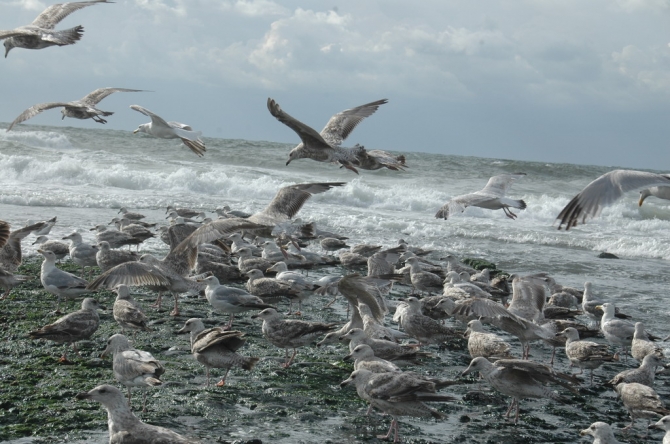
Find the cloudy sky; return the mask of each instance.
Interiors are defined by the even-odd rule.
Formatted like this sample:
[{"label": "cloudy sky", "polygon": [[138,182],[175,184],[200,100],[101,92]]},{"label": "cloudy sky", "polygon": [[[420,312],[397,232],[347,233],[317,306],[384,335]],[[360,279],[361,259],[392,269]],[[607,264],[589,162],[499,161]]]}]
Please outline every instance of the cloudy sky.
[{"label": "cloudy sky", "polygon": [[[137,102],[169,120],[185,121],[211,137],[297,142],[297,135],[269,115],[265,101],[272,96],[286,112],[320,130],[333,113],[381,98],[390,101],[355,130],[347,144],[361,143],[369,148],[670,170],[670,0],[422,0],[310,1],[277,0],[118,0],[113,4],[100,4],[77,11],[61,22],[59,29],[83,24],[86,33],[78,44],[35,51],[15,48],[0,63],[0,122],[10,122],[22,111],[35,103],[78,99],[97,87],[110,86],[153,90],[149,93],[118,93],[102,101],[99,108],[116,112],[105,127],[132,130],[147,119],[127,107]],[[50,3],[38,0],[1,0],[0,30],[30,23]],[[50,110],[27,123],[99,128],[93,121],[61,120],[58,110]]]}]

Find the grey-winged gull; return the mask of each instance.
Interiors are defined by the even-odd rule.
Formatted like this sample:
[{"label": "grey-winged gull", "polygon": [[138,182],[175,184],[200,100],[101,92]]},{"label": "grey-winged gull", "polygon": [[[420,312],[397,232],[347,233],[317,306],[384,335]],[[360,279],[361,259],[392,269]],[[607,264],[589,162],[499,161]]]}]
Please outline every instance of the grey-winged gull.
[{"label": "grey-winged gull", "polygon": [[429,356],[429,354],[419,350],[417,346],[409,344],[407,345],[387,340],[369,338],[361,328],[352,328],[346,333],[338,338],[341,340],[348,340],[350,353],[356,348],[356,346],[364,344],[370,346],[377,357],[388,360],[412,360],[421,357]]},{"label": "grey-winged gull", "polygon": [[179,139],[198,156],[203,156],[206,151],[206,147],[201,139],[201,132],[196,132],[188,125],[177,122],[166,122],[163,118],[144,108],[138,105],[131,105],[130,108],[139,112],[151,118],[151,122],[139,125],[133,133],[142,132],[161,139]]},{"label": "grey-winged gull", "polygon": [[108,426],[110,437],[109,444],[140,443],[183,444],[194,444],[198,441],[188,439],[166,428],[143,423],[132,413],[121,391],[111,385],[100,385],[89,391],[77,394],[76,398],[80,400],[91,400],[100,402],[106,409],[108,414]]},{"label": "grey-winged gull", "polygon": [[196,360],[206,367],[207,387],[210,383],[210,368],[225,368],[226,372],[221,380],[216,385],[222,387],[229,372],[232,367],[240,367],[247,371],[251,371],[260,358],[242,356],[236,352],[247,342],[243,339],[244,333],[237,331],[228,331],[221,327],[217,327],[206,329],[201,319],[193,318],[187,320],[184,326],[178,333],[190,333],[191,350]]},{"label": "grey-winged gull", "polygon": [[87,288],[88,282],[80,278],[65,271],[58,269],[55,264],[56,258],[55,253],[48,251],[38,250],[36,251],[44,256],[44,261],[42,262],[41,269],[40,279],[43,286],[48,292],[57,296],[57,307],[63,297],[68,298],[75,298],[91,292]]},{"label": "grey-winged gull", "polygon": [[206,216],[204,212],[188,208],[179,207],[175,207],[169,204],[166,209],[166,214],[174,211],[179,216],[187,218],[190,218],[199,216],[203,218]]},{"label": "grey-winged gull", "polygon": [[295,159],[308,158],[321,162],[337,163],[346,168],[358,174],[356,167],[363,169],[372,170],[383,168],[394,170],[403,170],[405,162],[404,156],[394,156],[384,151],[379,150],[367,151],[363,146],[357,145],[351,148],[342,148],[341,144],[361,121],[375,112],[379,106],[388,102],[384,99],[373,102],[340,112],[332,117],[320,133],[284,112],[279,105],[273,99],[268,98],[267,105],[268,109],[273,116],[296,132],[302,142],[290,151],[286,166]]},{"label": "grey-winged gull", "polygon": [[446,219],[452,214],[456,212],[462,212],[469,206],[476,206],[481,208],[494,210],[503,209],[506,216],[512,219],[516,219],[517,215],[509,209],[514,208],[522,210],[526,208],[526,203],[522,200],[516,200],[505,197],[506,193],[515,181],[525,175],[525,173],[516,173],[514,174],[504,174],[491,177],[485,187],[481,190],[472,193],[454,197],[447,203],[436,213],[435,217]]},{"label": "grey-winged gull", "polygon": [[[291,365],[297,353],[297,348],[310,344],[318,336],[328,333],[336,328],[336,324],[323,323],[317,322],[310,322],[299,320],[285,320],[274,308],[268,308],[251,317],[263,319],[262,332],[266,339],[274,345],[285,350],[287,359],[282,366],[287,367]],[[293,354],[289,359],[288,352],[289,348],[293,349]]]},{"label": "grey-winged gull", "polygon": [[599,367],[605,362],[617,361],[618,357],[609,353],[607,344],[601,344],[590,341],[580,340],[578,331],[570,326],[557,334],[566,338],[565,349],[566,354],[571,364],[580,368],[580,374],[583,368],[590,369],[590,383],[593,384],[593,370]]},{"label": "grey-winged gull", "polygon": [[133,212],[129,211],[127,207],[121,207],[119,210],[118,214],[122,214],[122,217],[133,221],[142,219],[146,217],[145,215],[135,212]]},{"label": "grey-winged gull", "polygon": [[400,320],[400,324],[405,332],[412,337],[416,339],[422,344],[426,344],[443,343],[458,336],[458,331],[443,325],[421,313],[420,301],[413,297],[405,299],[408,305],[407,311],[402,316]]},{"label": "grey-winged gull", "polygon": [[410,267],[410,276],[411,282],[415,289],[421,292],[433,293],[442,291],[443,285],[443,280],[440,276],[422,269],[418,257],[411,257],[406,260],[406,262]]},{"label": "grey-winged gull", "polygon": [[[58,343],[72,344],[74,352],[78,353],[76,342],[89,338],[98,329],[99,323],[99,317],[97,311],[99,307],[97,301],[92,298],[85,298],[82,303],[80,310],[68,314],[58,319],[54,322],[34,331],[30,332],[29,336],[34,339],[46,339]],[[67,362],[67,347],[60,359],[61,362]]]},{"label": "grey-winged gull", "polygon": [[659,198],[659,199],[670,200],[670,186],[657,186],[646,189],[640,190],[640,197],[638,203],[639,206],[642,206],[643,202],[647,197],[652,196]]},{"label": "grey-winged gull", "polygon": [[76,43],[81,37],[83,32],[83,27],[79,26],[59,31],[55,31],[55,26],[70,14],[82,8],[100,3],[113,3],[106,0],[90,0],[92,1],[72,2],[51,5],[46,9],[29,25],[22,26],[12,30],[0,31],[0,39],[4,39],[5,53],[5,59],[10,51],[15,47],[19,47],[27,49],[42,49],[51,46],[63,46]]},{"label": "grey-winged gull", "polygon": [[621,383],[627,383],[636,382],[647,386],[652,387],[654,382],[657,367],[663,367],[663,362],[661,356],[655,353],[650,353],[644,357],[639,368],[625,370],[619,373],[607,383],[615,387]]},{"label": "grey-winged gull", "polygon": [[339,384],[343,387],[353,383],[360,398],[370,403],[374,407],[393,417],[387,436],[379,435],[379,439],[389,439],[394,431],[394,442],[398,442],[399,436],[397,417],[402,416],[444,418],[443,414],[425,404],[426,401],[441,402],[455,401],[454,397],[435,393],[438,387],[435,382],[422,378],[415,374],[406,372],[373,373],[365,369],[356,370],[345,380]]},{"label": "grey-winged gull", "polygon": [[[113,355],[113,373],[116,380],[127,387],[128,393],[128,403],[130,406],[131,400],[131,387],[137,387],[145,389],[151,387],[162,385],[161,376],[165,371],[161,363],[156,359],[149,352],[138,350],[132,347],[127,337],[121,334],[115,334],[108,339],[107,346],[101,355],[103,358],[111,354]],[[144,390],[142,411],[146,413],[146,405],[147,391]]]},{"label": "grey-winged gull", "polygon": [[[82,267],[82,275],[84,272],[86,267],[90,267],[97,266],[96,255],[98,250],[97,246],[84,242],[82,237],[78,232],[74,232],[69,235],[62,238],[64,240],[70,240],[69,251],[70,258],[78,265]],[[90,276],[90,269],[89,274]]]},{"label": "grey-winged gull", "polygon": [[218,312],[226,313],[230,314],[230,318],[226,328],[231,328],[233,320],[235,314],[241,313],[252,310],[262,310],[266,308],[272,308],[272,306],[264,303],[262,299],[257,296],[253,295],[242,289],[220,285],[219,281],[215,276],[210,276],[200,281],[206,284],[205,291],[205,295],[212,308]]},{"label": "grey-winged gull", "polygon": [[121,327],[124,333],[126,329],[133,330],[133,335],[137,330],[148,331],[152,330],[147,325],[148,318],[140,307],[130,294],[129,288],[125,285],[120,285],[115,288],[117,296],[113,306],[113,316],[116,321]]},{"label": "grey-winged gull", "polygon": [[641,383],[620,383],[615,388],[625,407],[628,411],[631,418],[631,423],[623,430],[628,430],[633,427],[636,419],[641,418],[652,418],[670,414],[670,410],[666,409],[664,403],[654,389],[642,384]]},{"label": "grey-winged gull", "polygon": [[6,131],[10,131],[15,125],[25,121],[39,114],[44,111],[55,108],[61,107],[62,120],[66,117],[81,119],[92,119],[96,122],[103,124],[108,122],[100,116],[106,117],[112,115],[113,112],[99,110],[96,106],[99,102],[111,94],[117,92],[142,92],[142,90],[129,89],[125,88],[108,88],[96,89],[79,100],[67,102],[47,102],[34,105],[24,111],[12,121]]},{"label": "grey-winged gull", "polygon": [[396,372],[401,372],[400,368],[396,365],[382,358],[377,357],[371,347],[366,344],[360,344],[354,348],[349,355],[347,355],[343,360],[354,360],[354,370],[365,369],[370,371],[373,373]]},{"label": "grey-winged gull", "polygon": [[580,431],[580,436],[584,436],[589,435],[593,436],[594,440],[592,444],[623,444],[615,438],[611,427],[609,424],[602,422],[595,422],[588,428]]},{"label": "grey-winged gull", "polygon": [[508,416],[516,405],[515,424],[519,418],[519,400],[525,398],[548,398],[562,402],[567,400],[545,385],[551,383],[560,385],[577,394],[577,389],[573,386],[579,383],[578,379],[573,376],[555,371],[546,365],[527,360],[509,359],[497,360],[494,364],[483,357],[478,357],[473,359],[467,369],[463,371],[463,375],[478,371],[489,384],[496,390],[514,398],[505,416]]},{"label": "grey-winged gull", "polygon": [[653,343],[649,338],[645,330],[644,325],[640,322],[636,322],[634,326],[634,330],[631,348],[631,354],[633,358],[639,361],[643,361],[644,357],[651,353],[656,353],[662,356],[663,352],[661,347]]},{"label": "grey-winged gull", "polygon": [[631,346],[635,330],[634,324],[626,320],[618,319],[615,316],[615,306],[610,303],[605,303],[605,304],[595,307],[603,309],[603,315],[601,319],[600,328],[606,340],[611,344],[615,346],[623,347],[624,357],[626,357],[628,348]]},{"label": "grey-winged gull", "polygon": [[564,227],[567,231],[578,224],[583,224],[589,219],[599,216],[604,207],[611,205],[623,196],[625,192],[656,186],[670,186],[670,175],[631,170],[615,170],[604,174],[590,183],[565,206],[557,217],[559,230]]}]

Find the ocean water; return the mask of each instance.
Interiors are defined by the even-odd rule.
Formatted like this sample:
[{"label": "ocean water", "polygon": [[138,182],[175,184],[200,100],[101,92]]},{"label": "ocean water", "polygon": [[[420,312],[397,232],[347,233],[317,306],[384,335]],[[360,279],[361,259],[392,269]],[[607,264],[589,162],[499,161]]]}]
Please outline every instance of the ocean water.
[{"label": "ocean water", "polygon": [[[560,283],[581,288],[585,280],[592,281],[595,294],[611,301],[659,333],[667,334],[670,306],[665,301],[670,282],[670,202],[650,197],[641,209],[637,206],[638,193],[629,193],[595,220],[566,232],[557,230],[554,219],[566,203],[588,183],[613,167],[542,163],[406,152],[407,171],[361,171],[360,176],[341,168],[305,159],[285,164],[291,145],[269,142],[204,138],[208,150],[204,158],[199,158],[179,142],[152,138],[124,131],[30,126],[6,132],[0,128],[0,218],[18,227],[28,220],[41,220],[59,216],[51,237],[58,238],[75,230],[91,241],[95,238],[88,228],[110,221],[122,206],[146,214],[149,221],[165,220],[165,207],[170,204],[201,209],[216,218],[212,210],[227,203],[234,209],[252,212],[264,208],[281,186],[307,182],[346,182],[345,186],[312,197],[297,216],[316,223],[318,227],[350,236],[350,244],[365,242],[393,246],[401,238],[414,245],[464,257],[484,258],[497,264],[500,269],[523,274],[543,271],[551,273]],[[515,183],[508,197],[526,200],[527,210],[517,212],[518,220],[507,219],[502,212],[471,208],[447,221],[433,218],[435,213],[450,197],[481,189],[491,175],[520,172],[528,175]],[[158,240],[150,240],[143,249],[163,253],[166,247]],[[598,259],[597,255],[603,251],[619,255],[619,260]],[[29,255],[34,249],[30,238],[23,244]]]}]

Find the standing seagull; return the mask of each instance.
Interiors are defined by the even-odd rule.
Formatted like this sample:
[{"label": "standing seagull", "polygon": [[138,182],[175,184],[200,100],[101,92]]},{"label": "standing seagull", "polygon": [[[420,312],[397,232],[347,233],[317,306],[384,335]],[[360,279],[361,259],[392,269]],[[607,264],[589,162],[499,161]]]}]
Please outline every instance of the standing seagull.
[{"label": "standing seagull", "polygon": [[395,157],[389,153],[380,150],[366,151],[364,147],[358,144],[352,148],[342,148],[341,144],[361,121],[375,112],[380,105],[387,103],[388,99],[383,99],[340,112],[331,117],[323,130],[319,133],[309,126],[301,122],[284,112],[278,104],[272,99],[268,97],[267,106],[272,115],[297,133],[302,142],[291,151],[286,166],[293,160],[304,158],[310,158],[316,161],[338,163],[342,166],[358,174],[356,167],[371,170],[386,168],[393,170],[403,170],[405,160],[404,156]]},{"label": "standing seagull", "polygon": [[526,203],[522,200],[515,200],[504,197],[514,181],[526,175],[523,173],[516,173],[514,174],[504,174],[491,177],[485,187],[481,190],[468,194],[458,196],[453,198],[447,203],[436,213],[435,217],[438,218],[448,219],[449,215],[455,212],[463,212],[467,206],[475,206],[492,210],[503,209],[506,216],[512,219],[516,219],[517,215],[508,208],[526,209]]},{"label": "standing seagull", "polygon": [[74,2],[58,4],[54,4],[43,11],[31,24],[7,31],[0,31],[0,39],[4,39],[5,53],[5,59],[10,50],[15,47],[20,47],[28,49],[42,49],[51,46],[62,46],[76,43],[81,38],[83,31],[83,27],[79,26],[61,31],[55,31],[55,26],[70,14],[85,7],[100,3],[112,3],[105,0],[91,0],[93,1]]},{"label": "standing seagull", "polygon": [[588,219],[597,217],[602,211],[604,207],[611,205],[623,196],[625,192],[656,186],[670,186],[670,175],[630,170],[614,170],[603,175],[593,181],[588,185],[566,205],[557,217],[559,230],[564,227],[568,230],[580,223],[584,224]]},{"label": "standing seagull", "polygon": [[61,107],[62,120],[66,117],[77,118],[82,120],[91,118],[96,122],[103,124],[108,122],[99,116],[111,116],[113,112],[99,110],[96,106],[99,102],[108,96],[116,92],[142,92],[143,90],[107,87],[97,89],[82,98],[82,99],[69,102],[49,102],[34,105],[21,113],[10,125],[7,129],[8,132],[17,124],[29,119],[46,110],[54,108]]},{"label": "standing seagull", "polygon": [[158,138],[167,139],[174,139],[179,138],[190,149],[198,156],[203,156],[206,149],[204,143],[200,138],[202,132],[194,132],[190,126],[177,122],[167,122],[161,117],[138,105],[131,105],[130,108],[139,112],[151,118],[151,123],[141,124],[133,133],[143,132]]}]

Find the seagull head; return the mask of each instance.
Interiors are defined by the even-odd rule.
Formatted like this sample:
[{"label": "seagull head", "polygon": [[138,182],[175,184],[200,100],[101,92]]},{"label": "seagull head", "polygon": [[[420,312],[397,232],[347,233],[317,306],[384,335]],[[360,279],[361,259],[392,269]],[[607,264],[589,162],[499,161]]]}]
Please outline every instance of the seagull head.
[{"label": "seagull head", "polygon": [[301,143],[289,152],[289,159],[287,160],[286,165],[288,165],[292,161],[303,157],[302,154],[302,148],[304,147],[303,143]]},{"label": "seagull head", "polygon": [[648,189],[644,189],[640,191],[640,197],[637,205],[641,207],[644,201],[647,197],[651,196],[651,191]]},{"label": "seagull head", "polygon": [[133,131],[133,134],[135,134],[139,132],[148,133],[148,128],[149,124],[146,123],[144,124],[139,125],[137,129]]}]

